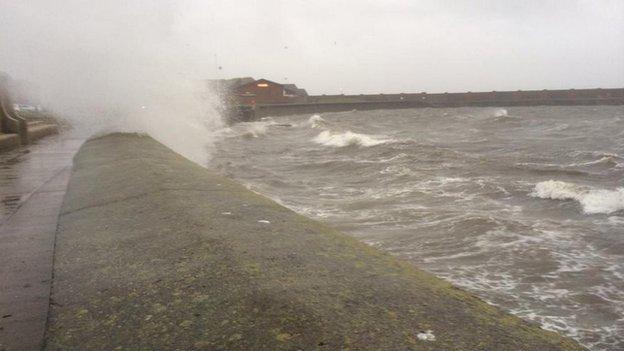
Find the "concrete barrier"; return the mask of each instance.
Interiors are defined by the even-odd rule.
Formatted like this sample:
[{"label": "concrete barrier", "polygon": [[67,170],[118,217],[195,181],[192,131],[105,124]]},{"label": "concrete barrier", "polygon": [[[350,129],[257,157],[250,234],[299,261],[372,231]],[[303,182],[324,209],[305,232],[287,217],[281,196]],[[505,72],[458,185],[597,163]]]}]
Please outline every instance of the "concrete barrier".
[{"label": "concrete barrier", "polygon": [[518,319],[407,263],[370,247],[327,226],[297,214],[242,186],[188,161],[149,137],[124,134],[114,134],[86,142],[75,158],[73,171],[58,224],[51,309],[46,339],[46,350],[430,350],[583,350],[576,342]]}]

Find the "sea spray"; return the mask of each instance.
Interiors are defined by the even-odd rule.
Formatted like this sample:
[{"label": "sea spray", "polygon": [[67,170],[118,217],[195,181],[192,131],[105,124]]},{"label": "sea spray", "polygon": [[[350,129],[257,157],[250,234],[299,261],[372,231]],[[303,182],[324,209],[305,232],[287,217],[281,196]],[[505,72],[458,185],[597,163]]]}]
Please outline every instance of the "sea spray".
[{"label": "sea spray", "polygon": [[173,2],[147,2],[128,1],[123,4],[104,2],[86,3],[76,0],[67,0],[64,5],[72,11],[59,11],[57,3],[42,1],[16,2],[12,8],[12,39],[4,51],[11,52],[12,61],[3,60],[3,69],[15,78],[30,81],[36,87],[31,93],[47,110],[68,121],[82,137],[118,131],[147,133],[188,158],[201,164],[206,164],[212,147],[213,133],[223,125],[216,108],[219,102],[208,90],[202,79],[207,75],[206,63],[196,58],[210,56],[203,52],[206,40],[194,44],[189,41],[193,25],[199,21],[192,6],[183,6]]}]

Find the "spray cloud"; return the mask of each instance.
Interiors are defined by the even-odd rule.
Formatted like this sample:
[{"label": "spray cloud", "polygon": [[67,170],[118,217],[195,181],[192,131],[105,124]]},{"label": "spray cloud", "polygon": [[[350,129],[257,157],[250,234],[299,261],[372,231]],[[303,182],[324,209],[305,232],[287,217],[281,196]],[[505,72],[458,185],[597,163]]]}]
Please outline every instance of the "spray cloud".
[{"label": "spray cloud", "polygon": [[0,69],[17,78],[33,82],[43,105],[69,121],[79,130],[90,134],[118,131],[147,133],[187,157],[201,164],[206,162],[213,131],[221,127],[222,121],[215,108],[218,102],[207,90],[201,79],[206,78],[207,66],[213,64],[199,40],[189,32],[190,8],[173,1],[112,1],[98,2],[75,0],[54,1],[38,0],[18,1],[0,0],[0,41],[4,57],[0,61]]}]

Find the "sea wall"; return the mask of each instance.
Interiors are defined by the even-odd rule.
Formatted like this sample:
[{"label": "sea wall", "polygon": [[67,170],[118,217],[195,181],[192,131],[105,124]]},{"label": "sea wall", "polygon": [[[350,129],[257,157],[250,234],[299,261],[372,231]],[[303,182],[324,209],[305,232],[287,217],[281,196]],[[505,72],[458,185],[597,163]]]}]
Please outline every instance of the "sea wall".
[{"label": "sea wall", "polygon": [[428,107],[497,106],[503,107],[512,106],[567,105],[624,105],[624,89],[571,89],[569,90],[551,90],[472,92],[458,93],[440,93],[432,94],[426,93],[392,94],[340,95],[322,95],[303,97],[288,104],[281,104],[259,105],[255,106],[255,118],[270,116],[296,114],[347,111],[351,110],[392,109]]},{"label": "sea wall", "polygon": [[222,177],[185,159],[149,137],[129,134],[115,134],[87,141],[74,159],[74,166],[58,224],[51,305],[46,341],[46,350],[432,350],[583,350],[575,342],[512,316],[406,262],[370,247],[325,225],[297,214],[231,180]]}]

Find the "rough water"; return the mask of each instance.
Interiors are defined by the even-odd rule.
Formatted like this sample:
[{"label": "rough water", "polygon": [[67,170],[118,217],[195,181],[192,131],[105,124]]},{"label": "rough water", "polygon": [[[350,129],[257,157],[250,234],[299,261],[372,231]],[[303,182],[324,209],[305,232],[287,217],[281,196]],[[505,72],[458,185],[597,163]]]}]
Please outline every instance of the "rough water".
[{"label": "rough water", "polygon": [[268,118],[260,122],[242,123],[224,131],[210,166],[296,211],[327,223],[369,244],[411,261],[419,267],[438,275],[517,315],[574,338],[593,350],[624,350],[624,106],[599,106],[595,107],[543,107],[424,109],[362,111]]}]

